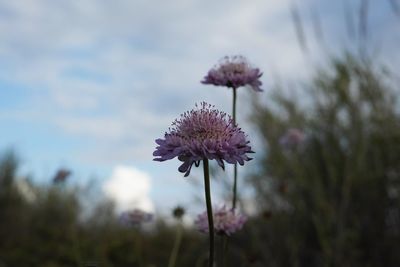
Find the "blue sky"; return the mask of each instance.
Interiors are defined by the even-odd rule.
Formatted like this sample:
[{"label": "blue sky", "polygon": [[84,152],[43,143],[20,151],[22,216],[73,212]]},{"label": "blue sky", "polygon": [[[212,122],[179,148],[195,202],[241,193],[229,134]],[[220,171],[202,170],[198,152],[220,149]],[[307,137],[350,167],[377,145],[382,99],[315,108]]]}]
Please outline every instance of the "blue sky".
[{"label": "blue sky", "polygon": [[[195,103],[205,100],[226,111],[230,111],[230,92],[224,89],[201,85],[200,81],[209,69],[223,56],[241,54],[264,72],[263,80],[265,92],[261,96],[267,99],[268,91],[276,80],[301,81],[307,78],[315,67],[326,60],[326,53],[336,54],[344,48],[352,50],[364,42],[369,52],[382,62],[398,69],[400,57],[397,51],[400,40],[400,20],[390,8],[389,1],[370,1],[368,24],[370,31],[366,40],[347,34],[344,12],[345,1],[273,1],[256,0],[190,1],[186,0],[156,1],[143,0],[123,1],[90,0],[80,1],[21,0],[17,1],[0,0],[0,149],[14,147],[21,157],[23,174],[32,173],[38,182],[46,183],[60,166],[74,170],[71,183],[85,184],[94,176],[101,187],[120,172],[132,176],[133,184],[121,184],[121,188],[147,182],[150,188],[147,196],[155,209],[168,209],[177,204],[191,201],[196,188],[176,171],[179,165],[177,161],[158,163],[152,161],[152,153],[155,147],[154,139],[161,137],[175,117],[193,107]],[[298,44],[290,15],[290,7],[293,2],[299,7],[307,40],[308,53],[304,54]],[[249,96],[255,92],[243,89],[239,93],[239,124],[256,140],[256,134],[247,123]],[[323,45],[316,39],[309,14],[317,11],[324,35]],[[350,6],[351,20],[357,30],[357,16],[359,1],[353,1]],[[192,180],[201,178],[200,172],[194,172]],[[251,169],[255,163],[249,163],[246,169]],[[130,167],[133,172],[122,172]]]}]

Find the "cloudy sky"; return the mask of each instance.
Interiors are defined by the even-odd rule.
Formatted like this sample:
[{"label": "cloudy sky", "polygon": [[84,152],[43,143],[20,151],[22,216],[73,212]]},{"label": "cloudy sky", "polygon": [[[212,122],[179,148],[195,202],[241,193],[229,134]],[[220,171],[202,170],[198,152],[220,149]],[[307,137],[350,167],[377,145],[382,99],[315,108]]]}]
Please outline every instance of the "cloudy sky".
[{"label": "cloudy sky", "polygon": [[[263,80],[265,92],[261,97],[268,97],[268,89],[278,80],[300,81],[308,77],[315,67],[326,59],[326,54],[336,54],[345,49],[351,50],[363,43],[374,57],[391,66],[399,67],[400,58],[397,50],[400,42],[399,9],[395,1],[370,1],[366,18],[368,32],[361,35],[359,21],[360,1],[288,0],[273,1],[259,0],[246,1],[176,0],[167,1],[137,0],[86,0],[82,1],[22,0],[0,0],[0,149],[14,148],[22,159],[23,172],[32,173],[39,182],[48,182],[59,167],[69,168],[74,171],[71,182],[84,184],[94,177],[106,195],[118,199],[122,208],[132,203],[150,210],[169,208],[177,204],[190,202],[195,188],[175,170],[180,164],[176,161],[160,163],[152,161],[152,153],[155,147],[154,139],[161,137],[175,117],[204,99],[225,111],[230,111],[230,92],[224,89],[201,85],[200,81],[209,69],[223,56],[241,54],[264,72]],[[239,120],[252,137],[253,133],[246,121],[246,112],[250,91],[244,89],[239,92]],[[303,48],[300,47],[292,19],[293,6],[297,6],[297,15],[301,17],[302,31],[306,41]],[[200,179],[200,173],[195,171],[192,179]]]}]

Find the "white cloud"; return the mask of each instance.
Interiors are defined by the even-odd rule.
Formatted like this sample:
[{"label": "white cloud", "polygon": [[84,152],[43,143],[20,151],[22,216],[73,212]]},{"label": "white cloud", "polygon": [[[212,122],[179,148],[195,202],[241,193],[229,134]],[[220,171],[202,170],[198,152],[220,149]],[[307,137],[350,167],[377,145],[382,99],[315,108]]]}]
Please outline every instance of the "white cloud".
[{"label": "white cloud", "polygon": [[113,200],[116,204],[118,211],[129,210],[135,208],[139,208],[148,211],[154,211],[154,206],[150,197],[151,183],[151,178],[149,174],[133,167],[121,166],[114,167],[114,169],[110,178],[103,183],[102,189],[106,196]]}]

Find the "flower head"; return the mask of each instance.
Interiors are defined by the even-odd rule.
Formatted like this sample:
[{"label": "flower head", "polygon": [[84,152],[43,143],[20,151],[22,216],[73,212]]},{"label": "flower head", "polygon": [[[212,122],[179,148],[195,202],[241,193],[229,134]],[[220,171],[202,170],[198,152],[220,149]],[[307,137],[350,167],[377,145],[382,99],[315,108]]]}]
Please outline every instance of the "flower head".
[{"label": "flower head", "polygon": [[151,213],[146,212],[139,209],[133,209],[135,210],[127,211],[123,212],[120,217],[120,221],[123,225],[130,226],[138,226],[142,224],[143,223],[150,222],[153,218],[153,214]]},{"label": "flower head", "polygon": [[[247,217],[241,214],[236,213],[234,210],[228,210],[225,205],[213,212],[214,228],[217,234],[224,235],[230,235],[235,232],[241,229],[246,221],[247,221]],[[199,214],[195,222],[196,227],[197,225],[198,230],[204,233],[208,233],[209,230],[208,225],[208,219],[207,212],[202,212],[204,213]]]},{"label": "flower head", "polygon": [[243,165],[245,161],[252,160],[245,153],[253,153],[244,133],[232,120],[226,113],[219,111],[209,104],[202,102],[199,108],[196,104],[196,108],[181,115],[180,119],[175,120],[172,124],[172,128],[165,135],[163,139],[156,139],[158,145],[153,153],[154,161],[163,161],[172,159],[176,157],[184,163],[177,169],[185,174],[185,177],[189,175],[192,165],[199,166],[201,160],[206,159],[212,160],[215,159],[218,163],[220,167],[224,168],[224,161],[231,164],[238,164]]},{"label": "flower head", "polygon": [[204,84],[210,84],[218,86],[225,86],[229,88],[236,88],[248,85],[254,90],[259,92],[263,90],[259,87],[263,84],[259,79],[262,75],[259,69],[251,67],[247,60],[242,56],[235,56],[231,57],[225,56],[220,62],[220,64],[211,69],[208,73],[204,78],[202,82]]},{"label": "flower head", "polygon": [[282,146],[286,148],[290,148],[295,147],[299,145],[305,140],[305,136],[304,132],[298,129],[294,128],[291,128],[287,130],[287,131],[279,140],[279,142]]},{"label": "flower head", "polygon": [[184,208],[180,206],[176,206],[173,210],[172,215],[173,213],[173,217],[179,220],[183,218],[181,217],[183,217],[185,213],[185,209]]},{"label": "flower head", "polygon": [[53,178],[53,183],[55,184],[59,184],[65,182],[70,175],[71,175],[71,171],[66,169],[59,169]]}]

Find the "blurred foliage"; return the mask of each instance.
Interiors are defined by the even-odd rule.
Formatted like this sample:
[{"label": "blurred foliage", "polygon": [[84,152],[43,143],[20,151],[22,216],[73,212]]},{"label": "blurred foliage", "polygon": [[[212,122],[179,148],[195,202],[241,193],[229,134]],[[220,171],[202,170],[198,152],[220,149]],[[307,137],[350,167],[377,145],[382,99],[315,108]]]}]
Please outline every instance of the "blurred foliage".
[{"label": "blurred foliage", "polygon": [[[113,204],[107,201],[100,202],[89,215],[83,216],[80,194],[86,194],[78,188],[69,188],[66,183],[52,183],[47,186],[38,186],[17,175],[18,167],[18,160],[12,152],[7,152],[0,158],[0,267],[11,266],[27,267],[32,266],[48,267],[93,266],[99,267],[106,266],[127,267],[137,266],[141,267],[160,266],[166,266],[171,252],[176,230],[176,225],[168,225],[161,219],[153,223],[149,229],[137,227],[127,227],[121,224],[115,213]],[[207,244],[205,236],[192,229],[184,229],[183,241],[185,245],[180,249],[181,254],[177,261],[177,266],[192,266],[197,262],[202,262],[198,252],[207,252]]]},{"label": "blurred foliage", "polygon": [[[255,189],[258,214],[251,217],[243,230],[230,238],[228,266],[308,266],[400,266],[399,246],[400,242],[400,121],[397,85],[387,72],[376,68],[370,62],[347,57],[333,61],[331,67],[324,72],[317,73],[315,79],[302,92],[303,98],[287,96],[278,87],[266,105],[255,101],[253,121],[260,133],[263,155],[257,154],[257,170],[249,177],[250,185]],[[93,206],[88,216],[81,201],[85,191],[62,182],[45,185],[36,185],[28,179],[18,176],[18,159],[12,152],[6,152],[0,159],[0,266],[30,266],[53,267],[73,266],[122,267],[162,267],[167,265],[175,238],[177,225],[169,224],[160,217],[148,227],[127,228],[121,225],[116,217],[113,204],[105,201]],[[207,236],[187,226],[183,228],[183,238],[176,267],[203,266],[207,255]],[[290,128],[304,132],[305,139],[296,144],[284,145],[280,139]],[[221,239],[217,237],[217,248],[221,248]]]},{"label": "blurred foliage", "polygon": [[[259,168],[250,181],[257,192],[258,203],[264,208],[264,215],[272,216],[263,227],[255,227],[260,240],[257,246],[263,253],[265,266],[400,266],[399,246],[400,242],[400,105],[398,100],[399,90],[393,86],[393,80],[387,71],[375,68],[368,60],[357,60],[349,56],[334,60],[328,70],[319,72],[314,81],[301,92],[303,98],[285,96],[278,87],[268,105],[257,105],[254,122],[258,129],[266,151],[260,160]],[[283,147],[280,141],[285,132],[291,128],[299,129],[305,134],[305,140],[296,145]]]}]

